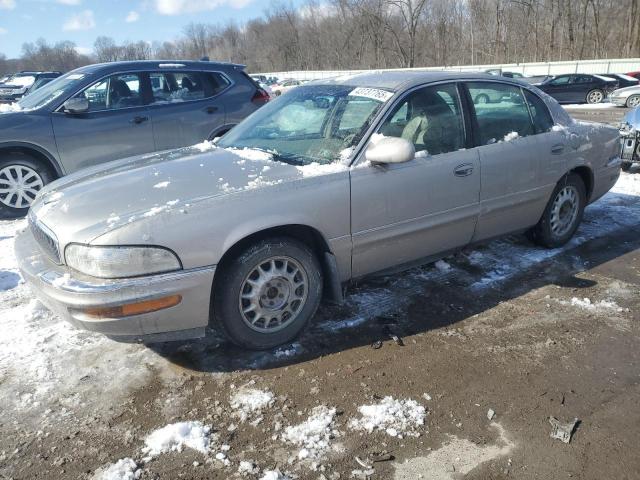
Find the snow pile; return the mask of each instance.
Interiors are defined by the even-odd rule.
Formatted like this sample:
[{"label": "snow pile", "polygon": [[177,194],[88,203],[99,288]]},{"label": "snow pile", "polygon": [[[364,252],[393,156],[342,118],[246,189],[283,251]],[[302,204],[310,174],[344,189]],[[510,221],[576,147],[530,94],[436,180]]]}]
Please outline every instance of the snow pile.
[{"label": "snow pile", "polygon": [[279,470],[274,470],[272,471],[265,471],[263,475],[260,479],[261,480],[290,480],[290,477],[281,473]]},{"label": "snow pile", "polygon": [[450,264],[443,260],[439,260],[434,263],[434,266],[441,272],[446,272],[450,271],[452,267],[451,266]]},{"label": "snow pile", "polygon": [[424,424],[426,412],[426,408],[414,400],[408,399],[399,401],[390,396],[386,396],[379,404],[360,406],[358,410],[362,417],[359,419],[354,419],[348,424],[352,429],[365,431],[371,433],[375,430],[385,431],[389,435],[393,437],[403,438],[403,436],[418,436],[421,434],[415,430]]},{"label": "snow pile", "polygon": [[590,104],[586,103],[584,104],[572,104],[562,105],[566,109],[576,110],[591,109],[614,109],[618,107],[614,104],[609,102],[602,102],[595,104]]},{"label": "snow pile", "polygon": [[311,177],[336,173],[347,170],[347,168],[344,164],[337,162],[330,163],[326,164],[322,164],[315,162],[302,166],[296,166],[297,170],[301,173],[303,177]]},{"label": "snow pile", "polygon": [[246,461],[244,460],[239,462],[238,473],[242,475],[258,474],[259,472],[259,468],[251,461]]},{"label": "snow pile", "polygon": [[162,181],[164,182],[160,182],[154,185],[153,184],[153,188],[159,189],[164,188],[165,188],[171,183],[168,181]]},{"label": "snow pile", "polygon": [[9,104],[0,104],[0,113],[4,113],[15,112],[21,111],[22,109],[18,103],[13,103]]},{"label": "snow pile", "polygon": [[258,414],[265,408],[272,406],[274,403],[274,397],[273,392],[250,388],[242,388],[237,392],[231,395],[230,404],[237,413],[243,422],[247,420],[250,416]]},{"label": "snow pile", "polygon": [[215,149],[216,147],[212,141],[208,141],[206,140],[202,142],[191,146],[190,148],[192,148],[204,153],[205,152]]},{"label": "snow pile", "polygon": [[519,138],[519,133],[514,131],[511,132],[504,136],[503,140],[504,142],[508,142],[516,139]]},{"label": "snow pile", "polygon": [[622,313],[623,309],[617,303],[613,301],[603,300],[593,302],[587,297],[580,299],[576,297],[573,297],[570,302],[570,305],[579,307],[588,310],[604,310],[608,309],[615,310]]},{"label": "snow pile", "polygon": [[99,476],[95,475],[94,480],[135,480],[139,479],[142,473],[142,469],[139,469],[135,461],[130,458],[124,458],[111,465],[103,471]]},{"label": "snow pile", "polygon": [[337,435],[337,431],[332,428],[332,424],[336,413],[336,409],[327,407],[322,405],[314,408],[310,417],[302,423],[294,426],[290,426],[286,428],[282,436],[283,440],[292,444],[302,447],[298,453],[298,459],[317,458],[329,447],[330,440]]},{"label": "snow pile", "polygon": [[170,424],[151,433],[145,440],[145,446],[142,451],[150,458],[154,457],[160,454],[172,451],[182,451],[185,446],[203,453],[207,453],[210,448],[210,427],[204,425],[198,421],[187,421]]},{"label": "snow pile", "polygon": [[245,160],[256,161],[268,161],[274,159],[272,154],[258,149],[250,148],[246,148],[246,147],[242,149],[230,147],[231,148],[226,148],[226,150],[240,157]]}]

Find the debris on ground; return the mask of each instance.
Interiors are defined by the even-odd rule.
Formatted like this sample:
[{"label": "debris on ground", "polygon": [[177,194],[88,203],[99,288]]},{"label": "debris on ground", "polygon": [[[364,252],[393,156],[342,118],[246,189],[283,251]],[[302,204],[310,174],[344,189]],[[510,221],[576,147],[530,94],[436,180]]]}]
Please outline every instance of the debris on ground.
[{"label": "debris on ground", "polygon": [[488,420],[492,420],[496,414],[494,410],[490,408],[487,413],[487,416]]},{"label": "debris on ground", "polygon": [[572,436],[577,425],[579,421],[576,417],[574,420],[568,423],[562,423],[557,419],[554,416],[549,417],[549,421],[553,428],[550,437],[556,439],[560,440],[565,443],[570,443]]},{"label": "debris on ground", "polygon": [[379,349],[383,346],[382,341],[377,340],[379,341],[376,341],[371,345],[373,349]]}]

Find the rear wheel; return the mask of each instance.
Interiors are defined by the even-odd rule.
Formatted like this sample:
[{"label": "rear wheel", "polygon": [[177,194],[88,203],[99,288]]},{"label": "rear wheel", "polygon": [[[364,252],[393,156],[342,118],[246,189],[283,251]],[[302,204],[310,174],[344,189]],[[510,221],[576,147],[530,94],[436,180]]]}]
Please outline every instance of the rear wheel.
[{"label": "rear wheel", "polygon": [[629,96],[626,102],[626,106],[629,108],[635,108],[639,106],[640,106],[640,95],[636,94],[637,95],[633,95]]},{"label": "rear wheel", "polygon": [[586,190],[583,180],[579,175],[572,173],[566,176],[556,187],[539,222],[529,233],[530,238],[537,244],[550,248],[557,248],[568,242],[574,234],[580,224],[586,204]]},{"label": "rear wheel", "polygon": [[301,333],[315,313],[320,303],[323,283],[321,267],[313,251],[305,245],[293,239],[282,237],[262,240],[244,251],[224,267],[217,279],[213,294],[213,316],[228,338],[234,343],[242,347],[259,350],[272,348],[292,340]]},{"label": "rear wheel", "polygon": [[47,184],[53,180],[54,176],[48,167],[36,159],[23,153],[15,152],[0,158],[0,219],[6,219],[19,218],[25,215],[38,192]]},{"label": "rear wheel", "polygon": [[596,104],[601,103],[604,99],[604,93],[602,90],[598,89],[594,89],[594,90],[589,91],[586,97],[586,100],[588,104]]}]

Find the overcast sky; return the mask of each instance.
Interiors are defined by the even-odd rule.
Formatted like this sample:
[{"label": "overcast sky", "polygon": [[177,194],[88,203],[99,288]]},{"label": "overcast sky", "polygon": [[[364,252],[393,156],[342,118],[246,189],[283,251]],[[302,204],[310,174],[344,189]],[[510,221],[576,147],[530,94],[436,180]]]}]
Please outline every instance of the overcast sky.
[{"label": "overcast sky", "polygon": [[[62,40],[72,40],[82,53],[91,51],[96,36],[104,35],[112,37],[119,42],[127,40],[163,41],[176,38],[189,22],[225,22],[233,18],[239,25],[250,19],[262,16],[264,10],[269,4],[269,0],[0,0],[0,52],[11,58],[19,56],[23,42],[32,42],[41,37],[52,43]],[[287,0],[294,5],[301,4],[303,0]]]}]

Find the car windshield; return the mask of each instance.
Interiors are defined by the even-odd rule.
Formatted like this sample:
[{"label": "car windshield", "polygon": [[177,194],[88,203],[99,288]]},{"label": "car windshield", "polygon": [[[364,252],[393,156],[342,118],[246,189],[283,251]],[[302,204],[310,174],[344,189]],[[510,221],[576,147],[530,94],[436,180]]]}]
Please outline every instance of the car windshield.
[{"label": "car windshield", "polygon": [[273,154],[276,160],[299,165],[314,163],[328,164],[349,156],[352,148],[359,142],[381,107],[394,94],[385,90],[339,85],[315,85],[299,87],[264,106],[224,136],[217,144],[224,148],[247,148],[265,151]]},{"label": "car windshield", "polygon": [[23,110],[30,110],[43,107],[62,95],[71,94],[85,77],[86,73],[70,72],[60,77],[59,77],[38,89],[31,94],[21,99],[18,103]]}]

